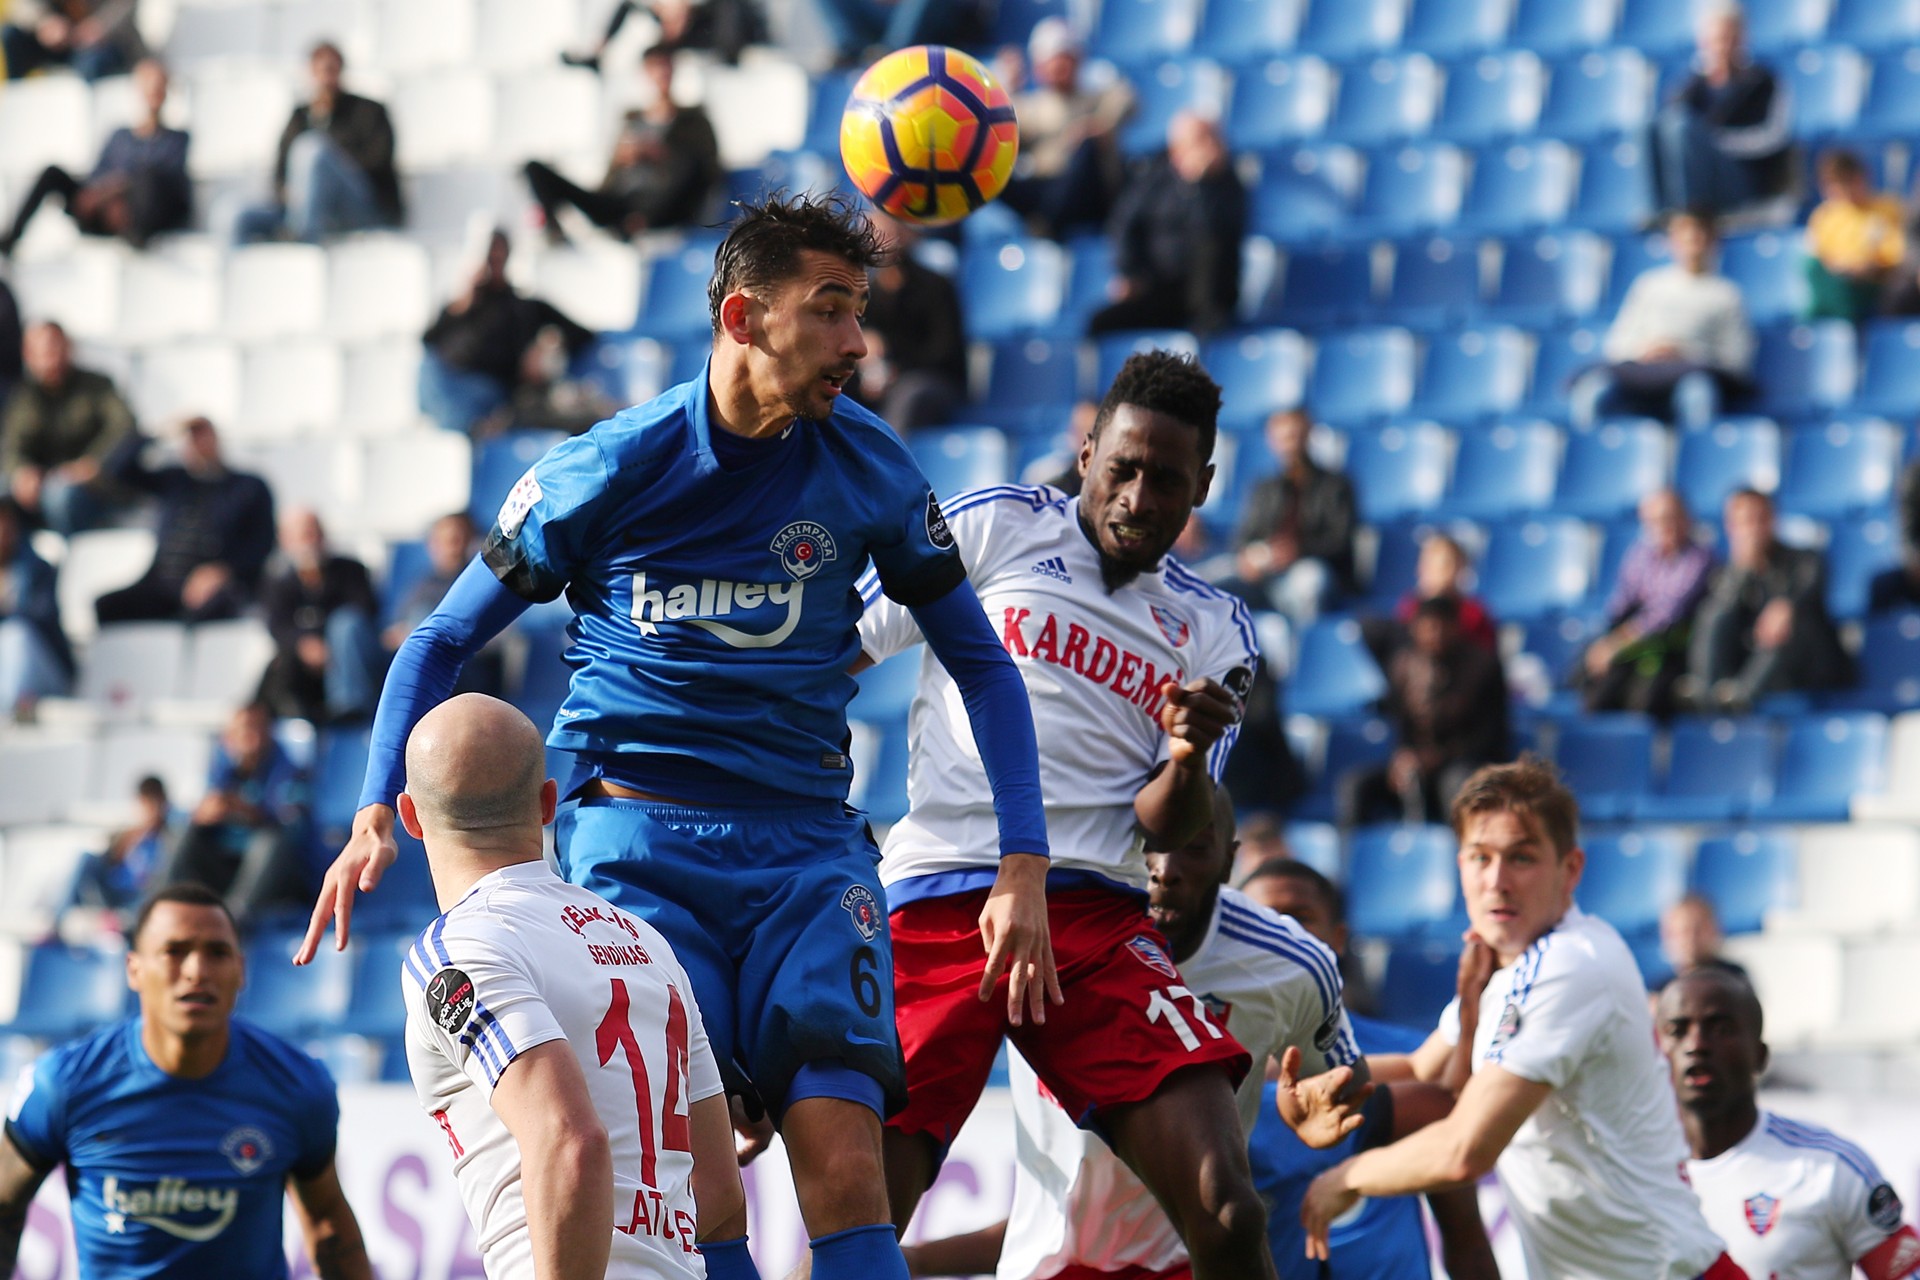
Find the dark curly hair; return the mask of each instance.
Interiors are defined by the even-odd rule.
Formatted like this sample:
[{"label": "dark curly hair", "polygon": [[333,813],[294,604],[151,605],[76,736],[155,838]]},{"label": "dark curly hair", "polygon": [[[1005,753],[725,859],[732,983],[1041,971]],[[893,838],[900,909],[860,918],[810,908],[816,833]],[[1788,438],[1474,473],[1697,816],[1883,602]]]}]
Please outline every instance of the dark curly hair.
[{"label": "dark curly hair", "polygon": [[824,251],[863,269],[881,266],[887,254],[866,214],[851,200],[834,192],[826,195],[773,193],[759,202],[738,202],[739,213],[716,252],[714,270],[708,286],[710,321],[715,336],[721,332],[721,304],[730,293],[764,287],[787,280],[797,272],[801,253],[808,250]]},{"label": "dark curly hair", "polygon": [[1095,440],[1121,404],[1164,414],[1196,429],[1199,434],[1199,448],[1202,464],[1209,462],[1215,447],[1218,414],[1222,403],[1222,390],[1194,356],[1159,349],[1131,354],[1115,377],[1099,407],[1089,437]]}]

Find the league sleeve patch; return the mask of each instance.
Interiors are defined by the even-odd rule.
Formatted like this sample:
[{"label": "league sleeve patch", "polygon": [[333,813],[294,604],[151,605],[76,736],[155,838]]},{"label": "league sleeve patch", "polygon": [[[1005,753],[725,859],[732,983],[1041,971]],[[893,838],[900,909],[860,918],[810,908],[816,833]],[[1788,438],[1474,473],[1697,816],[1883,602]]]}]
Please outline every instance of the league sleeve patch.
[{"label": "league sleeve patch", "polygon": [[1336,1008],[1315,1031],[1313,1041],[1315,1048],[1323,1055],[1330,1054],[1338,1041],[1341,1022],[1341,1012]]},{"label": "league sleeve patch", "polygon": [[926,531],[930,544],[943,551],[955,547],[955,541],[947,522],[934,495],[929,492],[926,511]]},{"label": "league sleeve patch", "polygon": [[1519,1005],[1510,1000],[1504,1007],[1488,1047],[1489,1053],[1499,1050],[1514,1039],[1520,1031],[1522,1022]]},{"label": "league sleeve patch", "polygon": [[1867,1209],[1869,1220],[1875,1227],[1891,1233],[1900,1226],[1903,1213],[1903,1206],[1896,1192],[1890,1184],[1883,1182],[1874,1188],[1869,1195]]},{"label": "league sleeve patch", "polygon": [[1244,715],[1246,705],[1254,684],[1254,673],[1249,667],[1240,666],[1231,669],[1226,675],[1222,683],[1224,688],[1234,697],[1238,705],[1236,719]]},{"label": "league sleeve patch", "polygon": [[427,984],[424,995],[426,1011],[431,1021],[448,1035],[457,1035],[470,1019],[476,1004],[475,988],[469,977],[460,968],[446,967],[437,972]]},{"label": "league sleeve patch", "polygon": [[515,484],[500,508],[496,522],[503,536],[510,539],[517,536],[528,514],[544,495],[534,469],[530,467]]}]

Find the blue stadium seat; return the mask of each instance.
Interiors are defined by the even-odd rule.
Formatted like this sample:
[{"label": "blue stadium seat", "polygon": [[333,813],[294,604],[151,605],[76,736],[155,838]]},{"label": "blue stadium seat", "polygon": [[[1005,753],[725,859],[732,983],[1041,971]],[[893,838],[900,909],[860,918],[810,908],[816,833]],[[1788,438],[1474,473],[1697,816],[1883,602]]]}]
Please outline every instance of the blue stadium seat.
[{"label": "blue stadium seat", "polygon": [[1375,522],[1376,551],[1367,586],[1366,601],[1369,607],[1380,612],[1391,611],[1400,599],[1414,589],[1420,544],[1434,528],[1430,521],[1401,519]]},{"label": "blue stadium seat", "polygon": [[1243,64],[1254,59],[1287,51],[1293,47],[1308,0],[1206,0],[1193,51],[1228,62]]},{"label": "blue stadium seat", "polygon": [[[302,936],[297,933],[265,933],[252,938],[252,951],[270,961],[250,966],[234,1012],[277,1035],[297,1039],[338,1029],[347,1012],[353,976],[352,954],[321,945],[310,964],[298,969],[280,959],[296,950]],[[387,978],[395,988],[398,984],[397,971]]]},{"label": "blue stadium seat", "polygon": [[1651,183],[1651,158],[1641,140],[1627,136],[1588,145],[1583,159],[1578,194],[1569,220],[1572,225],[1595,230],[1618,233],[1638,232],[1655,214]]},{"label": "blue stadium seat", "polygon": [[1392,149],[1376,154],[1369,163],[1357,215],[1345,230],[1351,238],[1401,238],[1425,233],[1452,225],[1459,215],[1469,166],[1464,152],[1447,143],[1430,143]]},{"label": "blue stadium seat", "polygon": [[906,721],[901,719],[881,722],[850,721],[854,734],[854,776],[850,802],[867,813],[874,821],[890,823],[899,820],[907,811],[907,784],[909,753]]},{"label": "blue stadium seat", "polygon": [[1356,208],[1364,177],[1364,164],[1358,152],[1338,144],[1294,148],[1266,160],[1260,181],[1251,195],[1250,231],[1283,244],[1294,244],[1328,239],[1342,231]]},{"label": "blue stadium seat", "polygon": [[1361,247],[1332,247],[1289,251],[1275,298],[1261,308],[1262,318],[1284,324],[1304,326],[1323,326],[1353,322],[1372,311],[1373,269],[1370,251]]},{"label": "blue stadium seat", "polygon": [[344,838],[359,806],[358,800],[369,752],[370,728],[330,728],[320,736],[312,778],[312,818],[322,843],[330,843],[335,835]]},{"label": "blue stadium seat", "polygon": [[1498,519],[1540,510],[1550,504],[1561,451],[1560,431],[1545,422],[1506,422],[1461,432],[1450,488],[1438,513],[1442,518],[1456,516],[1471,519]]},{"label": "blue stadium seat", "polygon": [[1617,5],[1614,0],[1517,0],[1509,42],[1518,47],[1532,48],[1544,54],[1568,53],[1605,44],[1612,35]]},{"label": "blue stadium seat", "polygon": [[[1134,113],[1120,130],[1121,150],[1130,155],[1142,156],[1156,154],[1166,148],[1169,124],[1177,113],[1190,110],[1217,119],[1224,115],[1227,102],[1228,81],[1218,65],[1207,59],[1181,59],[1161,62],[1149,69],[1143,69],[1133,77],[1138,97]],[[1136,5],[1142,0],[1123,0]]]},{"label": "blue stadium seat", "polygon": [[1807,425],[1789,435],[1777,501],[1781,511],[1827,519],[1879,506],[1889,500],[1900,459],[1901,435],[1891,424],[1872,420],[1837,420],[1821,425]]},{"label": "blue stadium seat", "polygon": [[1506,241],[1501,254],[1498,283],[1486,310],[1501,321],[1537,329],[1593,313],[1605,288],[1607,245],[1599,236],[1577,231],[1545,234]]},{"label": "blue stadium seat", "polygon": [[1458,897],[1457,847],[1451,831],[1443,827],[1390,826],[1362,828],[1354,834],[1347,885],[1349,923],[1354,933],[1367,938],[1411,941],[1425,926],[1450,916]]},{"label": "blue stadium seat", "polygon": [[1754,807],[1752,816],[1759,821],[1804,822],[1838,822],[1847,820],[1853,794],[1882,790],[1886,732],[1886,717],[1873,713],[1810,715],[1793,721],[1788,728],[1772,797]]},{"label": "blue stadium seat", "polygon": [[1323,338],[1310,385],[1310,398],[1320,418],[1342,425],[1397,415],[1407,408],[1414,389],[1416,346],[1413,335],[1404,329],[1359,329]]},{"label": "blue stadium seat", "polygon": [[424,539],[389,544],[386,572],[380,580],[381,622],[383,626],[395,620],[397,612],[416,586],[432,572]]},{"label": "blue stadium seat", "polygon": [[707,284],[712,274],[715,242],[701,240],[652,260],[646,270],[646,288],[632,334],[670,342],[694,342],[711,337],[707,292]]},{"label": "blue stadium seat", "polygon": [[1431,1030],[1456,993],[1460,947],[1432,941],[1416,941],[1395,945],[1389,951],[1383,980],[1378,993],[1377,1016],[1384,1021],[1406,1027]]},{"label": "blue stadium seat", "polygon": [[1687,861],[1685,845],[1678,834],[1670,830],[1591,835],[1585,840],[1586,864],[1575,896],[1582,909],[1607,921],[1624,935],[1649,934],[1657,930],[1661,914],[1684,894]]},{"label": "blue stadium seat", "polygon": [[1909,611],[1867,619],[1857,657],[1859,677],[1856,687],[1843,692],[1830,700],[1841,706],[1892,713],[1920,709],[1920,611]]},{"label": "blue stadium seat", "polygon": [[1798,900],[1798,856],[1791,832],[1778,827],[1735,832],[1703,839],[1696,848],[1689,887],[1712,902],[1724,933],[1731,935],[1761,932],[1769,910],[1794,908]]},{"label": "blue stadium seat", "polygon": [[1359,717],[1343,714],[1328,721],[1324,749],[1313,789],[1295,806],[1294,817],[1318,823],[1331,821],[1336,815],[1335,794],[1340,778],[1353,769],[1382,763],[1390,757],[1394,744],[1393,731],[1386,721],[1372,716]]},{"label": "blue stadium seat", "polygon": [[1828,25],[1828,37],[1856,46],[1879,49],[1892,49],[1920,43],[1920,0],[1837,0]]},{"label": "blue stadium seat", "polygon": [[1463,56],[1498,47],[1504,43],[1512,8],[1510,0],[1414,0],[1402,37],[1403,46],[1441,57]]},{"label": "blue stadium seat", "polygon": [[1803,48],[1780,61],[1784,84],[1790,94],[1794,136],[1805,139],[1848,133],[1858,124],[1872,68],[1866,59],[1851,47]]},{"label": "blue stadium seat", "polygon": [[964,301],[967,336],[977,340],[993,340],[1030,332],[1049,330],[1058,320],[1066,285],[1068,261],[1062,248],[1050,241],[1033,239],[995,244],[970,244],[962,254],[958,288]]},{"label": "blue stadium seat", "polygon": [[1608,302],[1613,309],[1623,302],[1633,283],[1649,269],[1672,264],[1671,246],[1664,234],[1633,234],[1615,237],[1609,276]]},{"label": "blue stadium seat", "polygon": [[1340,831],[1334,825],[1324,822],[1289,822],[1285,829],[1284,836],[1287,850],[1291,857],[1313,868],[1337,883],[1344,878]]},{"label": "blue stadium seat", "polygon": [[1095,379],[1089,397],[1097,401],[1102,397],[1130,355],[1157,349],[1198,356],[1199,342],[1192,334],[1178,330],[1146,330],[1133,332],[1105,334],[1095,340]]},{"label": "blue stadium seat", "polygon": [[1588,142],[1643,129],[1653,115],[1655,70],[1640,51],[1628,47],[1585,52],[1555,65],[1540,122],[1542,133],[1572,141]]},{"label": "blue stadium seat", "polygon": [[1776,750],[1772,727],[1758,719],[1715,719],[1683,719],[1673,727],[1668,773],[1654,792],[1640,796],[1633,807],[1636,820],[1687,822],[1724,821],[1740,817],[1772,795]]},{"label": "blue stadium seat", "polygon": [[1694,42],[1694,13],[1691,5],[1675,3],[1671,0],[1623,0],[1616,38],[1620,44],[1634,47],[1661,57],[1684,55],[1692,49]]},{"label": "blue stadium seat", "polygon": [[363,934],[356,930],[348,954],[352,970],[348,1002],[336,1029],[346,1033],[375,1037],[400,1036],[405,1030],[405,1005],[399,976],[405,955],[416,935],[404,932]]},{"label": "blue stadium seat", "polygon": [[1753,488],[1770,494],[1779,484],[1781,447],[1779,427],[1765,419],[1719,422],[1704,430],[1684,432],[1680,436],[1674,483],[1697,519],[1717,519],[1727,496],[1737,488]]},{"label": "blue stadium seat", "polygon": [[1348,715],[1364,710],[1385,692],[1385,679],[1363,641],[1358,623],[1350,619],[1321,619],[1301,632],[1299,651],[1289,680],[1287,704],[1290,713],[1325,716]]},{"label": "blue stadium seat", "polygon": [[49,1040],[64,1040],[120,1018],[126,997],[124,964],[120,956],[92,948],[76,948],[54,943],[31,948],[25,954],[18,1000],[12,1022],[0,1026],[0,1033]]},{"label": "blue stadium seat", "polygon": [[516,430],[488,439],[475,452],[472,470],[469,513],[476,526],[482,529],[489,527],[515,484],[551,447],[567,437],[565,432],[541,430]]},{"label": "blue stadium seat", "polygon": [[1750,320],[1757,324],[1778,320],[1792,320],[1804,315],[1808,302],[1803,266],[1804,252],[1799,233],[1764,231],[1754,235],[1727,238],[1721,246],[1720,272],[1740,288]]},{"label": "blue stadium seat", "polygon": [[1601,359],[1604,329],[1589,325],[1574,325],[1541,334],[1537,348],[1529,398],[1525,407],[1527,411],[1564,419],[1568,410],[1568,385],[1577,374]]},{"label": "blue stadium seat", "polygon": [[[1809,417],[1847,405],[1853,399],[1856,373],[1856,340],[1854,327],[1845,321],[1829,320],[1806,324],[1761,327],[1753,370],[1758,389],[1757,400],[1762,411],[1783,418]],[[1906,379],[1904,370],[1894,369],[1891,360],[1883,360],[1886,393],[1891,400],[1907,398],[1894,393]],[[1913,376],[1912,405],[1907,414],[1920,407],[1920,374]],[[1863,394],[1854,406],[1872,411],[1886,411]],[[1909,354],[1904,363],[1920,369]],[[1920,340],[1920,326],[1915,326],[1916,338]]]},{"label": "blue stadium seat", "polygon": [[1843,619],[1860,618],[1868,612],[1872,579],[1880,573],[1897,566],[1900,561],[1900,549],[1894,526],[1885,518],[1872,517],[1858,520],[1839,520],[1831,523],[1827,548],[1827,604],[1831,616]]},{"label": "blue stadium seat", "polygon": [[1481,153],[1459,217],[1462,224],[1477,230],[1504,235],[1555,227],[1563,224],[1571,206],[1578,173],[1578,155],[1563,143],[1549,139],[1515,143]]},{"label": "blue stadium seat", "polygon": [[1361,146],[1377,145],[1426,135],[1438,109],[1442,78],[1438,65],[1424,54],[1407,54],[1376,58],[1349,68],[1341,78],[1338,96],[1327,132],[1333,139]]},{"label": "blue stadium seat", "polygon": [[1920,47],[1909,47],[1898,52],[1890,52],[1875,60],[1857,131],[1873,137],[1905,137],[1920,132]]},{"label": "blue stadium seat", "polygon": [[1060,333],[1076,337],[1085,332],[1087,317],[1110,301],[1109,287],[1115,275],[1112,241],[1105,235],[1091,234],[1075,238],[1068,243],[1067,248],[1071,263],[1065,300],[1060,319]]},{"label": "blue stadium seat", "polygon": [[935,493],[944,499],[965,490],[1004,483],[1009,477],[1011,463],[1009,447],[1005,434],[993,427],[942,427],[913,432],[908,442],[909,448]]},{"label": "blue stadium seat", "polygon": [[[1857,410],[1905,420],[1920,414],[1920,321],[1888,320],[1875,323],[1868,330],[1859,389],[1850,406]],[[1920,92],[1920,81],[1916,81],[1916,92]]]},{"label": "blue stadium seat", "polygon": [[913,649],[868,668],[855,677],[858,687],[846,713],[851,718],[869,722],[887,722],[905,718],[919,685],[920,657],[918,649]]},{"label": "blue stadium seat", "polygon": [[[1353,482],[1361,518],[1371,523],[1429,512],[1437,507],[1443,494],[1449,468],[1449,439],[1447,431],[1431,423],[1394,424],[1375,430],[1357,430],[1350,435],[1346,463],[1347,473]],[[1316,406],[1325,403],[1316,397]]]},{"label": "blue stadium seat", "polygon": [[1237,75],[1224,129],[1230,146],[1241,151],[1267,151],[1320,135],[1325,128],[1339,81],[1338,74],[1321,58],[1309,55],[1270,59],[1257,66],[1244,67]]},{"label": "blue stadium seat", "polygon": [[1008,410],[1035,406],[1059,407],[1063,413],[1078,395],[1079,357],[1074,342],[1032,338],[1003,340],[989,345],[988,370],[982,403]]},{"label": "blue stadium seat", "polygon": [[1343,0],[1339,3],[1312,3],[1297,38],[1302,48],[1334,58],[1359,58],[1398,44],[1405,17],[1405,0]]},{"label": "blue stadium seat", "polygon": [[1634,512],[1642,496],[1666,483],[1668,436],[1664,426],[1649,419],[1623,419],[1603,422],[1588,430],[1570,434],[1554,509],[1592,519],[1608,519]]},{"label": "blue stadium seat", "polygon": [[1495,618],[1518,620],[1578,605],[1589,589],[1594,555],[1592,531],[1581,521],[1563,516],[1528,520],[1491,529],[1486,554],[1479,567],[1479,594]]},{"label": "blue stadium seat", "polygon": [[1825,38],[1833,0],[1749,0],[1744,6],[1748,43],[1753,50],[1773,54],[1816,42]]},{"label": "blue stadium seat", "polygon": [[1539,58],[1528,50],[1481,54],[1449,69],[1441,109],[1433,130],[1438,137],[1465,143],[1485,143],[1498,139],[1532,134],[1537,125],[1546,88],[1546,71]]},{"label": "blue stadium seat", "polygon": [[1185,54],[1194,37],[1200,10],[1199,0],[1108,0],[1099,8],[1099,19],[1089,42],[1089,53],[1130,68]]},{"label": "blue stadium seat", "polygon": [[1232,423],[1260,424],[1274,410],[1302,403],[1312,353],[1303,337],[1293,330],[1275,329],[1220,336],[1209,341],[1202,349],[1202,362],[1222,389],[1222,421]]},{"label": "blue stadium seat", "polygon": [[1393,271],[1384,310],[1399,323],[1427,331],[1462,322],[1479,306],[1483,291],[1481,283],[1481,255],[1475,242],[1435,238],[1396,246],[1393,260]]},{"label": "blue stadium seat", "polygon": [[807,128],[802,149],[816,154],[837,156],[839,152],[839,133],[842,116],[853,86],[860,73],[856,71],[826,73],[812,78],[811,97]]},{"label": "blue stadium seat", "polygon": [[1486,326],[1437,334],[1429,344],[1424,373],[1415,398],[1421,411],[1445,422],[1462,422],[1515,412],[1524,399],[1532,360],[1529,340],[1519,328]]},{"label": "blue stadium seat", "polygon": [[[1549,613],[1523,623],[1520,651],[1538,659],[1556,690],[1566,685],[1576,670],[1575,664],[1602,627],[1590,615],[1579,613],[1554,614]],[[1596,576],[1596,582],[1607,580],[1604,574]],[[1549,710],[1554,706],[1550,699]]]}]

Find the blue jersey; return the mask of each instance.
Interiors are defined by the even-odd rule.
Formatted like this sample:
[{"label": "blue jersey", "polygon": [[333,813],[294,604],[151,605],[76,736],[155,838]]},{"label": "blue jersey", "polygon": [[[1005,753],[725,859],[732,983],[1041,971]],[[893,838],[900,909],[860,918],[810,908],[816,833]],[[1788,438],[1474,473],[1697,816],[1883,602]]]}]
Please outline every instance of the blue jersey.
[{"label": "blue jersey", "polygon": [[8,1112],[6,1135],[30,1163],[45,1170],[64,1163],[82,1277],[275,1280],[286,1276],[282,1209],[288,1177],[307,1178],[326,1170],[334,1158],[339,1105],[327,1069],[299,1049],[236,1018],[227,1055],[212,1075],[192,1080],[170,1076],[153,1063],[142,1044],[137,1016],[47,1052],[23,1075]]},{"label": "blue jersey", "polygon": [[[1367,1199],[1354,1219],[1337,1223],[1328,1234],[1333,1260],[1327,1271],[1305,1256],[1305,1235],[1300,1223],[1300,1207],[1313,1177],[1356,1153],[1357,1134],[1326,1150],[1309,1149],[1278,1116],[1274,1099],[1275,1085],[1268,1083],[1249,1147],[1255,1186],[1267,1204],[1271,1250],[1281,1280],[1407,1279],[1430,1276],[1430,1259],[1417,1196]],[[1352,1015],[1351,1024],[1362,1053],[1372,1054],[1408,1053],[1418,1048],[1426,1037],[1413,1030]]]},{"label": "blue jersey", "polygon": [[[571,682],[548,741],[552,746],[598,758],[630,779],[684,778],[691,761],[781,792],[844,800],[851,779],[845,711],[856,685],[845,672],[860,651],[856,629],[863,607],[855,585],[871,560],[889,597],[913,608],[952,592],[966,573],[928,484],[902,443],[880,419],[842,397],[826,420],[797,419],[781,436],[764,441],[727,437],[716,447],[704,374],[551,449],[517,484],[495,520],[482,554],[505,587],[531,602],[552,600],[564,591],[576,615],[568,627]],[[654,788],[694,800],[683,783]]]}]

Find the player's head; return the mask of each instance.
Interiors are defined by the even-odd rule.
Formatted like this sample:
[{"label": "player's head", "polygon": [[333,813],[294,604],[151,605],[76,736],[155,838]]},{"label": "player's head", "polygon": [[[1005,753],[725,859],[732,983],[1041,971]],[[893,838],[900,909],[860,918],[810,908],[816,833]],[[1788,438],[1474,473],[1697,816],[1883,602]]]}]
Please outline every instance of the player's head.
[{"label": "player's head", "polygon": [[860,327],[869,292],[867,271],[884,260],[884,252],[866,215],[844,197],[800,194],[740,205],[741,212],[717,251],[708,293],[714,344],[715,395],[725,373],[729,387],[742,382],[755,410],[824,419],[867,349]]},{"label": "player's head", "polygon": [[164,888],[145,900],[134,921],[125,962],[128,986],[137,994],[144,1022],[161,1033],[183,1038],[225,1031],[246,972],[234,920],[219,895],[202,885],[186,882]]},{"label": "player's head", "polygon": [[1290,857],[1280,856],[1267,859],[1254,868],[1240,887],[1242,892],[1255,901],[1281,914],[1290,916],[1305,930],[1338,954],[1345,954],[1349,939],[1343,892],[1317,869]]},{"label": "player's head", "polygon": [[399,815],[407,831],[425,843],[438,888],[446,860],[468,855],[499,863],[531,860],[541,855],[541,828],[553,818],[557,786],[546,776],[544,743],[533,723],[512,704],[472,692],[445,701],[421,718],[408,738],[405,755],[407,787],[399,801]]},{"label": "player's head", "polygon": [[1578,805],[1549,764],[1527,755],[1514,763],[1485,766],[1470,776],[1452,802],[1452,825],[1460,846],[1458,857],[1463,895],[1474,931],[1506,963],[1518,958],[1536,940],[1551,930],[1569,909],[1584,866],[1584,854],[1577,843]]},{"label": "player's head", "polygon": [[1204,938],[1221,887],[1232,866],[1236,847],[1235,818],[1231,798],[1226,788],[1216,786],[1211,821],[1178,849],[1148,852],[1146,859],[1149,875],[1149,915],[1166,939],[1177,962],[1192,954]]},{"label": "player's head", "polygon": [[1222,391],[1192,356],[1159,350],[1132,354],[1123,365],[1101,403],[1078,461],[1083,481],[1079,519],[1100,554],[1109,590],[1155,568],[1179,538],[1193,509],[1205,501],[1215,471],[1211,463]]},{"label": "player's head", "polygon": [[1656,1022],[1660,1046],[1669,1063],[1676,1093],[1682,1107],[1704,1117],[1752,1106],[1758,1079],[1766,1070],[1770,1053],[1763,1039],[1764,1021],[1762,1006],[1750,982],[1738,971],[1721,962],[1710,962],[1670,981],[1658,998]]}]

